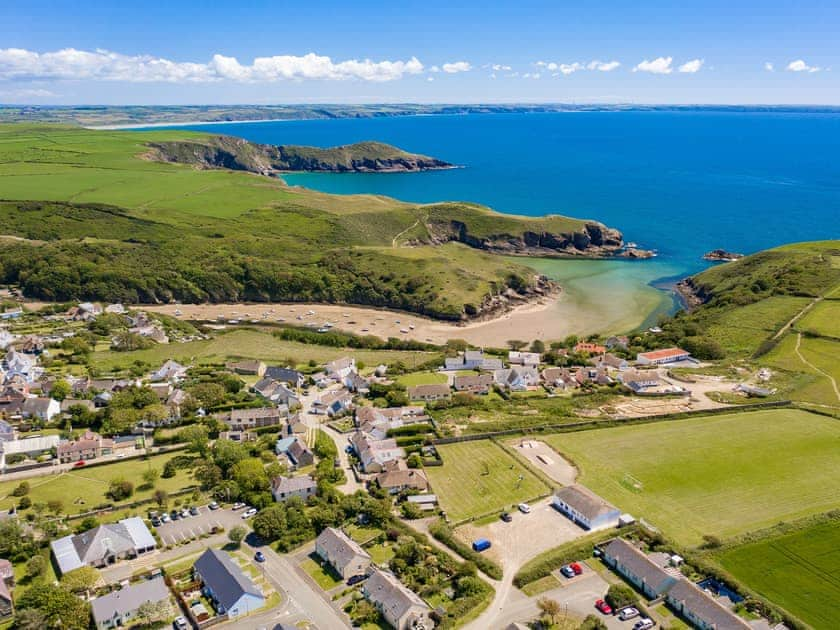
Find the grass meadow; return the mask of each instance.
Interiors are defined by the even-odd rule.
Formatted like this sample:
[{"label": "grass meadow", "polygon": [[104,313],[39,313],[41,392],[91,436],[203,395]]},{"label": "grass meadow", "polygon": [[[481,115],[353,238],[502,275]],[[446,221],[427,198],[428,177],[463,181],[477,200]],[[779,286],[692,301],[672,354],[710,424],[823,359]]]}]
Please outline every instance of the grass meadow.
[{"label": "grass meadow", "polygon": [[437,494],[440,504],[451,520],[457,522],[508,508],[517,503],[530,500],[547,493],[548,489],[540,480],[494,442],[487,440],[481,440],[437,446],[445,465],[438,467],[430,467],[426,469],[433,491]]},{"label": "grass meadow", "polygon": [[796,325],[797,329],[804,331],[813,331],[824,336],[840,339],[840,300],[824,300],[818,304],[805,315]]},{"label": "grass meadow", "polygon": [[[832,376],[835,381],[840,383],[840,341],[822,338],[812,338],[802,335],[798,355],[796,349],[798,334],[787,334],[776,347],[761,360],[771,367],[807,374],[810,378],[803,380],[803,385],[790,392],[788,396],[791,400],[803,401],[836,408],[840,408],[840,399],[826,374]],[[803,362],[803,357],[810,365]]]},{"label": "grass meadow", "polygon": [[840,521],[836,519],[793,532],[728,549],[716,556],[721,565],[747,586],[762,596],[774,602],[814,628],[820,630],[831,630],[837,627],[837,614],[836,605],[840,600]]},{"label": "grass meadow", "polygon": [[840,424],[835,420],[796,409],[780,409],[611,428],[544,437],[546,441],[576,464],[582,473],[578,480],[626,512],[642,517],[684,545],[698,545],[706,534],[727,538],[772,525],[782,520],[790,520],[840,507],[837,480],[840,476]]}]

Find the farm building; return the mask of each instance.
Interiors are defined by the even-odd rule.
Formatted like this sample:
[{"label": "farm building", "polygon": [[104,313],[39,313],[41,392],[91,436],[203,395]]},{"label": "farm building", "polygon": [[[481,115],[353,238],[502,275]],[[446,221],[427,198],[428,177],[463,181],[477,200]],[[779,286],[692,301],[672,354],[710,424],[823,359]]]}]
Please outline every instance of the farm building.
[{"label": "farm building", "polygon": [[556,490],[552,502],[553,507],[583,527],[590,530],[617,526],[620,514],[619,510],[583,486],[577,484]]}]

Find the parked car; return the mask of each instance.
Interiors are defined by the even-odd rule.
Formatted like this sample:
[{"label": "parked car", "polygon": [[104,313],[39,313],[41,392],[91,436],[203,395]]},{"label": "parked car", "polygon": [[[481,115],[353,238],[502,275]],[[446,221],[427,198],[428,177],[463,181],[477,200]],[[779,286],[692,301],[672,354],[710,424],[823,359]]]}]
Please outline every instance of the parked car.
[{"label": "parked car", "polygon": [[181,517],[185,519],[190,517],[191,514],[189,510],[185,508],[181,511]]},{"label": "parked car", "polygon": [[257,551],[255,554],[254,559],[258,562],[263,562],[265,561],[265,557],[263,553],[261,551]]},{"label": "parked car", "polygon": [[632,606],[622,609],[619,613],[619,619],[623,621],[631,619],[640,616],[639,610]]},{"label": "parked car", "polygon": [[151,523],[153,527],[157,527],[161,525],[162,522],[160,518],[156,517],[155,517],[151,519]]},{"label": "parked car", "polygon": [[235,511],[245,507],[246,504],[241,502],[237,502],[233,504],[231,509]]},{"label": "parked car", "polygon": [[358,574],[360,575],[355,575],[350,577],[347,581],[347,585],[352,586],[361,582],[365,580],[369,576],[362,574]]},{"label": "parked car", "polygon": [[575,576],[575,572],[574,571],[570,565],[563,565],[560,570],[562,574],[563,575],[567,578],[571,578]]},{"label": "parked car", "polygon": [[171,521],[169,514],[165,513],[163,513],[160,518],[161,522],[163,523],[167,523]]},{"label": "parked car", "polygon": [[595,602],[595,606],[602,614],[607,615],[613,614],[612,608],[602,599],[600,599]]},{"label": "parked car", "polygon": [[211,510],[215,510],[219,509],[220,506],[219,505],[216,501],[212,501],[212,502],[208,504],[209,509]]},{"label": "parked car", "polygon": [[77,468],[82,467],[86,465],[86,463],[84,460],[80,460],[73,464],[74,469],[75,468]]},{"label": "parked car", "polygon": [[485,551],[491,547],[491,541],[485,538],[480,538],[472,542],[472,547],[474,551],[479,552]]},{"label": "parked car", "polygon": [[258,510],[255,508],[249,508],[243,513],[241,518],[246,519],[250,518],[257,514]]},{"label": "parked car", "polygon": [[175,521],[179,520],[181,517],[180,512],[176,510],[173,510],[170,515],[172,520]]},{"label": "parked car", "polygon": [[649,618],[642,618],[633,626],[634,630],[648,630],[656,625],[654,621]]},{"label": "parked car", "polygon": [[530,513],[531,509],[531,507],[526,503],[520,503],[518,506],[519,511],[524,514],[526,514]]},{"label": "parked car", "polygon": [[189,508],[189,511],[191,515],[196,516],[200,513],[198,508],[194,506],[193,506]]},{"label": "parked car", "polygon": [[177,630],[188,630],[189,626],[186,618],[182,616],[178,616],[173,622],[173,627]]},{"label": "parked car", "polygon": [[575,575],[581,575],[583,572],[582,566],[578,563],[574,562],[569,565],[570,569],[571,568]]},{"label": "parked car", "polygon": [[502,512],[500,516],[501,520],[507,523],[511,523],[513,519],[511,515],[507,512]]}]

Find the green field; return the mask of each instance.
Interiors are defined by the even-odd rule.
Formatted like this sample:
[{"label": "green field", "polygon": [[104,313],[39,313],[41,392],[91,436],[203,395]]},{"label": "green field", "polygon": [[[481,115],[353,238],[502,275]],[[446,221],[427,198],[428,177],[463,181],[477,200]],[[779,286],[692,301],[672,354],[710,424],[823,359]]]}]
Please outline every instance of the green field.
[{"label": "green field", "polygon": [[223,362],[228,359],[245,357],[270,362],[285,362],[293,359],[292,363],[302,365],[311,360],[321,363],[350,355],[368,365],[389,364],[400,361],[410,366],[416,362],[421,363],[439,356],[435,353],[406,351],[344,349],[293,342],[279,339],[269,333],[251,329],[242,329],[216,334],[209,339],[178,344],[160,344],[148,349],[130,352],[99,351],[92,354],[92,364],[99,369],[107,372],[120,368],[127,368],[137,360],[156,366],[171,358],[188,363],[195,361],[202,363]]},{"label": "green field", "polygon": [[438,450],[444,462],[443,466],[425,468],[433,490],[437,494],[441,506],[451,521],[457,522],[511,507],[514,504],[548,493],[548,488],[534,475],[496,444],[488,440],[481,440],[437,446]]},{"label": "green field", "polygon": [[708,334],[726,348],[737,354],[752,354],[764,340],[771,336],[808,304],[811,299],[786,296],[772,296],[759,302],[721,313],[708,328]]},{"label": "green field", "polygon": [[824,300],[811,309],[796,325],[797,329],[803,331],[813,331],[821,335],[840,339],[840,301],[836,300]]},{"label": "green field", "polygon": [[803,335],[799,341],[798,354],[796,349],[798,337],[797,333],[790,333],[768,354],[761,360],[770,366],[784,370],[795,371],[807,375],[802,384],[788,394],[789,399],[814,403],[818,405],[840,408],[840,397],[833,387],[829,375],[840,384],[840,341],[822,338],[810,338]]},{"label": "green field", "polygon": [[447,376],[439,372],[416,372],[399,376],[396,380],[399,383],[407,387],[425,384],[442,384],[447,382]]},{"label": "green field", "polygon": [[837,627],[837,604],[840,600],[840,521],[834,520],[794,532],[729,549],[720,554],[718,558],[723,567],[755,592],[784,608],[797,617],[817,629],[832,630]]},{"label": "green field", "polygon": [[625,511],[647,520],[684,545],[698,545],[705,534],[726,538],[789,520],[840,507],[837,481],[840,476],[840,422],[796,409],[783,409],[661,422],[549,436],[544,439],[581,469],[580,481]]},{"label": "green field", "polygon": [[[135,488],[134,494],[127,502],[150,498],[156,488],[171,492],[195,484],[186,470],[178,470],[175,476],[167,479],[161,477],[156,482],[154,488],[142,490],[137,489],[144,484],[142,473],[150,467],[162,472],[164,464],[180,453],[168,453],[152,456],[148,461],[138,458],[95,467],[74,469],[68,472],[27,479],[31,489],[28,496],[33,503],[46,503],[52,500],[63,501],[63,512],[73,514],[92,509],[96,506],[111,501],[105,495],[111,480],[121,477],[133,483]],[[0,482],[0,509],[7,509],[19,503],[19,499],[10,495],[20,482],[20,480]]]}]

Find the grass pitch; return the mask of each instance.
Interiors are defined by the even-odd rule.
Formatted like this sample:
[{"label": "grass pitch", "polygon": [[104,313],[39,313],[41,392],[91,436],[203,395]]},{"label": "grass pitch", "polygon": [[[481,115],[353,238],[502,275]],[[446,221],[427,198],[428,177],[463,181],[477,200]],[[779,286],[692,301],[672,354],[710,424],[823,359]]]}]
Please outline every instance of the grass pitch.
[{"label": "grass pitch", "polygon": [[443,467],[426,467],[426,472],[442,507],[452,521],[456,522],[509,508],[514,504],[532,499],[547,492],[548,488],[534,475],[496,444],[488,440],[482,440],[437,446],[444,463]]},{"label": "grass pitch", "polygon": [[840,476],[840,425],[837,421],[798,410],[782,409],[595,430],[571,434],[548,436],[544,439],[576,463],[581,471],[580,481],[625,511],[646,519],[683,544],[698,545],[705,534],[728,537],[772,525],[781,520],[790,520],[840,507],[837,480]]},{"label": "grass pitch", "polygon": [[840,520],[833,520],[794,532],[729,549],[718,555],[718,561],[733,575],[756,592],[786,609],[792,614],[817,629],[829,630],[837,627],[836,603],[840,601]]}]

